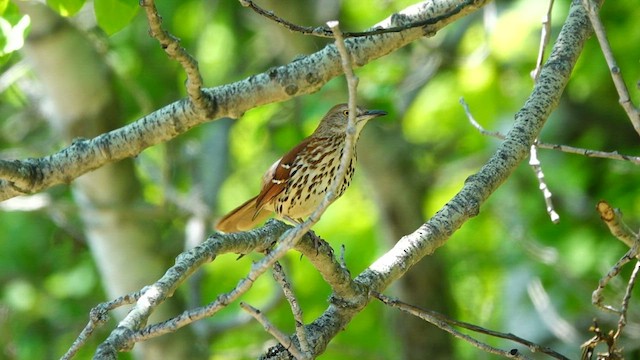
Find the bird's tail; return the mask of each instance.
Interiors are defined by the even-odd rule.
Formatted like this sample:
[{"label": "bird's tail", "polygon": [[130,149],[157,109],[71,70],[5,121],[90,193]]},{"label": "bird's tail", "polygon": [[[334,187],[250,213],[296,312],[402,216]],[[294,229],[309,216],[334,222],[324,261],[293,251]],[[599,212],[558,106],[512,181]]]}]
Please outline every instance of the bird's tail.
[{"label": "bird's tail", "polygon": [[245,231],[254,228],[271,216],[272,211],[264,209],[257,209],[256,202],[257,196],[250,199],[227,214],[216,224],[215,228],[219,231],[227,233]]}]

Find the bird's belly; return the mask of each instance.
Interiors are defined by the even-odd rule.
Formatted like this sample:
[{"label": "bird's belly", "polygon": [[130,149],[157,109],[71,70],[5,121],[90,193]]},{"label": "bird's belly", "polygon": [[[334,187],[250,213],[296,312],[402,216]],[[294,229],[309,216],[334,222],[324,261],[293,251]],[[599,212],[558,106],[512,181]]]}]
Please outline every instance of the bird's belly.
[{"label": "bird's belly", "polygon": [[[314,170],[310,170],[308,165],[302,165],[296,168],[287,187],[274,201],[274,211],[282,217],[288,217],[294,219],[302,219],[308,217],[322,202],[335,178],[339,161],[330,161],[333,159],[323,159],[323,161],[316,165]],[[348,168],[344,179],[340,185],[336,190],[336,199],[343,194],[346,189],[350,184],[354,171],[354,161],[351,161]]]}]

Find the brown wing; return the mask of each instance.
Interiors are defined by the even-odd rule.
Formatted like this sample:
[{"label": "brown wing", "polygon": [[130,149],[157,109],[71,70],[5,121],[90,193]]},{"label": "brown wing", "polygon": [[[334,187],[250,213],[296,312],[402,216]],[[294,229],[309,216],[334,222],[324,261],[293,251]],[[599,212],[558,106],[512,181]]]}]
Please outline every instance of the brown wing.
[{"label": "brown wing", "polygon": [[305,139],[299,144],[288,152],[279,160],[274,163],[263,177],[263,182],[261,192],[256,198],[256,214],[258,214],[261,209],[283,191],[287,185],[293,164],[298,154],[305,149],[310,142],[311,138],[310,137]]}]

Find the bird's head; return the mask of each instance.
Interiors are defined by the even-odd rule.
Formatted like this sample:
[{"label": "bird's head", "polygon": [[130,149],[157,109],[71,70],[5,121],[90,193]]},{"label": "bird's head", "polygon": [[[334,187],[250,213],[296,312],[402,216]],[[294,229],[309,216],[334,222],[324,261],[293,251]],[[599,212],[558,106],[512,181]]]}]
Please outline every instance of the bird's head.
[{"label": "bird's head", "polygon": [[[349,111],[348,104],[344,103],[336,105],[329,110],[325,116],[324,116],[314,134],[322,136],[334,134],[338,133],[345,134],[347,129],[348,123]],[[362,107],[358,106],[356,108],[356,123],[357,133],[359,133],[367,122],[371,119],[386,115],[387,111],[377,110],[368,110]]]}]

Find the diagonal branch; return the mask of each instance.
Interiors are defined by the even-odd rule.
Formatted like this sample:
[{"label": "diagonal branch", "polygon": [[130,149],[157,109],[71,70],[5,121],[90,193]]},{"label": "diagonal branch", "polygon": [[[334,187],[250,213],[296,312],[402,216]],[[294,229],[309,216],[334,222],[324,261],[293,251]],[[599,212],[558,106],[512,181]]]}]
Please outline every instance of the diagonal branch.
[{"label": "diagonal branch", "polygon": [[434,311],[421,308],[387,296],[379,293],[372,294],[379,300],[385,304],[422,319],[450,333],[454,336],[468,342],[474,346],[487,352],[504,356],[510,358],[526,358],[515,349],[508,351],[501,350],[477,340],[454,329],[453,326],[457,326],[466,329],[483,334],[516,342],[524,345],[533,352],[539,352],[544,353],[554,358],[564,360],[569,360],[566,357],[556,352],[551,349],[522,338],[510,333],[504,333],[488,329],[472,324],[452,319]]},{"label": "diagonal branch", "polygon": [[[283,268],[279,262],[276,262],[273,267],[273,277],[280,286],[291,308],[295,323],[296,335],[299,341],[299,348],[302,353],[306,355],[312,356],[306,334],[306,330],[304,327],[303,311],[295,295],[290,282],[287,278]],[[280,341],[281,344],[285,345],[286,343]]]},{"label": "diagonal branch", "polygon": [[[573,3],[566,21],[553,48],[548,60],[541,70],[540,77],[527,101],[515,116],[515,123],[496,152],[478,172],[467,179],[462,190],[428,221],[415,232],[402,238],[394,248],[356,278],[357,281],[368,282],[377,287],[383,288],[403,274],[406,269],[424,256],[430,254],[445,243],[452,233],[470,218],[478,214],[480,205],[498,188],[528,155],[530,147],[534,142],[549,116],[558,103],[580,53],[591,31],[584,9],[578,4]],[[404,267],[388,265],[401,262]]]},{"label": "diagonal branch", "polygon": [[[246,232],[221,235],[215,234],[211,236],[202,244],[178,256],[174,266],[167,270],[159,280],[134,295],[127,296],[122,299],[134,299],[127,301],[115,301],[104,306],[98,306],[101,316],[94,316],[69,352],[74,354],[85,342],[90,333],[85,334],[88,330],[92,331],[103,323],[107,311],[119,306],[136,301],[135,305],[125,317],[98,348],[94,358],[99,359],[114,358],[118,351],[128,349],[136,343],[175,331],[196,321],[213,315],[237,299],[248,290],[257,277],[278,259],[279,248],[288,249],[288,244],[282,240],[275,249],[253,266],[249,274],[232,290],[219,296],[207,305],[187,310],[175,317],[162,322],[144,326],[157,306],[165,302],[192,273],[206,263],[212,261],[219,255],[230,252],[237,253],[262,252],[282,237],[290,237],[297,229],[278,221],[270,220],[264,227]],[[337,293],[346,296],[364,292],[350,287],[353,283],[350,277],[341,273],[334,257],[323,249],[318,250],[310,236],[306,236],[296,245],[296,249],[304,253],[326,278],[334,276],[331,283]]]},{"label": "diagonal branch", "polygon": [[[34,193],[58,184],[69,183],[81,175],[109,163],[135,156],[148,147],[167,141],[206,121],[186,98],[166,106],[126,126],[90,139],[77,139],[68,147],[54,154],[40,158],[17,161],[0,160],[0,201],[19,195]],[[282,101],[317,91],[330,80],[342,73],[341,60],[334,44],[330,44],[320,51],[237,82],[212,88],[202,89],[208,99],[211,110],[207,116],[212,120],[224,117],[239,118],[245,111],[261,105]],[[347,39],[345,43],[351,55],[355,67],[362,66],[425,36],[431,36],[448,24],[482,7],[489,0],[464,1],[460,0],[423,1],[391,16],[374,26],[390,28],[402,23],[424,21],[428,19],[439,19],[435,24],[405,30],[395,33],[382,34],[361,38]]]},{"label": "diagonal branch", "polygon": [[[205,306],[188,310],[171,319],[144,327],[149,317],[159,305],[166,301],[185,280],[196,270],[206,263],[214,260],[217,256],[231,252],[243,254],[253,251],[263,252],[281,237],[292,232],[285,232],[289,227],[280,222],[270,221],[267,225],[261,228],[246,232],[221,235],[217,233],[209,237],[206,241],[194,248],[181,254],[176,258],[175,265],[167,270],[163,276],[157,281],[143,290],[135,305],[118,325],[98,348],[94,358],[99,359],[111,358],[119,351],[130,348],[136,343],[171,332],[199,320],[213,315],[247,291],[258,276],[261,269],[269,267],[254,265],[251,271],[232,291],[220,295],[213,301]],[[268,255],[259,262],[275,262],[274,256]]]},{"label": "diagonal branch", "polygon": [[596,4],[590,0],[582,0],[582,5],[586,10],[601,48],[606,61],[609,67],[614,85],[619,95],[619,102],[629,118],[636,132],[640,135],[640,111],[632,102],[627,87],[621,74],[621,70],[616,61],[611,47],[607,39],[605,30],[598,14],[600,4]]},{"label": "diagonal branch", "polygon": [[[429,220],[413,233],[401,238],[394,247],[356,277],[355,281],[372,291],[380,292],[404,274],[411,266],[443,245],[456,230],[472,217],[478,214],[481,205],[511,174],[528,155],[530,147],[535,141],[547,119],[558,103],[585,42],[591,32],[587,15],[579,3],[573,2],[568,17],[560,33],[547,62],[542,68],[538,79],[530,96],[524,105],[516,115],[514,125],[491,159],[475,174],[468,178],[460,192]],[[316,344],[316,351],[319,346],[324,346],[345,327],[351,320],[371,299],[366,296],[361,296],[362,303],[344,303],[332,296],[329,306],[322,315],[308,326],[309,330],[320,332],[317,336],[323,340],[324,344]],[[282,346],[274,346],[262,358],[275,359],[287,352]]]},{"label": "diagonal branch", "polygon": [[61,360],[71,360],[81,347],[84,346],[96,329],[105,324],[109,318],[108,312],[118,307],[133,303],[141,297],[145,290],[144,289],[120,297],[114,300],[99,304],[90,311],[90,320],[81,333],[73,343],[65,354],[61,358]]},{"label": "diagonal branch", "polygon": [[602,200],[596,204],[596,209],[605,223],[608,227],[612,235],[616,237],[630,248],[636,247],[640,237],[640,235],[635,232],[624,222],[622,213],[620,209],[614,208],[606,201]]}]

